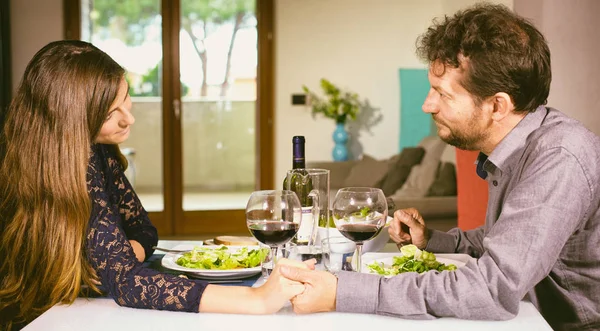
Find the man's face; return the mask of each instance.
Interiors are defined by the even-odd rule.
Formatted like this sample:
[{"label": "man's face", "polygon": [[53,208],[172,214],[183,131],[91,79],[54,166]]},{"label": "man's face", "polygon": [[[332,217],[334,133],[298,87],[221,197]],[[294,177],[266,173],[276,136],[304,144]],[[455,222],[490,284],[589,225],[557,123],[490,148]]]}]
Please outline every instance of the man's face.
[{"label": "man's face", "polygon": [[439,61],[431,64],[428,76],[431,88],[422,107],[423,111],[431,114],[436,125],[439,137],[447,143],[463,150],[480,150],[483,144],[489,135],[489,128],[492,122],[488,112],[476,105],[474,98],[459,84],[463,74],[462,69],[458,68],[444,67]]}]

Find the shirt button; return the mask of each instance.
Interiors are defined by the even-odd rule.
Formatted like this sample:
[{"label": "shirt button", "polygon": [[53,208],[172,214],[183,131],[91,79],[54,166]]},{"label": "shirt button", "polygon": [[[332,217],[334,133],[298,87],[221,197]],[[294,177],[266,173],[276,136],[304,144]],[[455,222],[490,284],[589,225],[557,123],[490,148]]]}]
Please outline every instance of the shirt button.
[{"label": "shirt button", "polygon": [[497,180],[493,180],[492,184],[495,186],[498,186],[498,184]]}]

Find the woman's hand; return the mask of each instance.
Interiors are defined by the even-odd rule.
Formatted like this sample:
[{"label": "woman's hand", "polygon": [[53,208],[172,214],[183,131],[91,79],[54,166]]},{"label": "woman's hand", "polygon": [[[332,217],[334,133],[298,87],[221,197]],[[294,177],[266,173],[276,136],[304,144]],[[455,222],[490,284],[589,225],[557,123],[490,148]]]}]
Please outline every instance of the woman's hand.
[{"label": "woman's hand", "polygon": [[134,240],[129,240],[131,246],[132,246],[134,253],[136,257],[139,262],[143,262],[145,259],[145,251],[141,244],[138,241]]},{"label": "woman's hand", "polygon": [[429,238],[429,232],[421,215],[416,209],[412,208],[397,210],[394,214],[394,218],[390,225],[389,231],[390,237],[399,245],[414,244],[420,249],[424,249],[427,245]]},{"label": "woman's hand", "polygon": [[305,288],[304,284],[286,278],[281,275],[280,269],[282,265],[289,265],[297,268],[310,269],[314,269],[314,260],[303,262],[281,258],[277,263],[264,285],[255,289],[257,294],[262,302],[263,313],[270,314],[277,312],[289,301],[296,296],[304,292]]},{"label": "woman's hand", "polygon": [[290,265],[299,268],[309,269],[311,265],[314,270],[314,261],[308,261],[306,263],[284,259],[280,259],[265,284],[257,288],[253,288],[242,286],[222,286],[210,284],[205,289],[200,302],[199,311],[204,312],[248,314],[272,314],[278,311],[292,298],[299,294],[303,293],[305,286],[301,283],[287,279],[280,274],[280,267],[283,265]]}]

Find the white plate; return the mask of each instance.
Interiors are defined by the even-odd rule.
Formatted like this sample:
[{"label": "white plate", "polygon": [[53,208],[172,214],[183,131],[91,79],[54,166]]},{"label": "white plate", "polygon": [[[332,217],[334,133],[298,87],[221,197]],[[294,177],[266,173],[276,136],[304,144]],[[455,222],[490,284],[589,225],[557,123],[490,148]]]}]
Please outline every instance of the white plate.
[{"label": "white plate", "polygon": [[[454,264],[458,268],[463,267],[472,257],[466,254],[436,254],[435,255],[438,262],[446,264]],[[364,273],[371,273],[375,274],[375,272],[371,272],[367,265],[373,263],[373,262],[384,263],[384,267],[387,268],[391,267],[393,263],[393,256],[388,257],[369,259],[363,259],[362,264],[363,266],[361,270]],[[394,255],[395,256],[403,256],[399,253]],[[385,277],[393,277],[392,275]]]},{"label": "white plate", "polygon": [[[230,280],[246,278],[257,274],[261,272],[261,267],[259,266],[252,268],[225,270],[208,270],[189,268],[181,266],[176,263],[177,259],[183,255],[183,253],[168,253],[162,258],[161,262],[162,266],[168,269],[179,271],[191,274],[195,277],[207,279],[215,279]],[[192,250],[195,245],[178,245],[172,248],[175,250]],[[250,249],[260,249],[260,246],[226,246],[231,250],[235,251],[244,247],[248,247]],[[216,248],[221,246],[213,246],[203,245],[202,248]]]}]

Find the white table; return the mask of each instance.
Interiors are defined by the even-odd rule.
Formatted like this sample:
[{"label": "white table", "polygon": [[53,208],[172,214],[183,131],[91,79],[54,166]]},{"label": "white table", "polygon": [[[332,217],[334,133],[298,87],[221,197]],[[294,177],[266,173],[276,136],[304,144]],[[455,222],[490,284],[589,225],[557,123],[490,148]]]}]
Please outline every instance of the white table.
[{"label": "white table", "polygon": [[56,330],[83,330],[87,331],[140,330],[146,331],[159,330],[181,331],[186,330],[217,330],[264,331],[275,330],[279,331],[336,330],[344,331],[353,330],[426,330],[445,331],[458,330],[465,331],[525,330],[529,331],[552,330],[531,303],[522,302],[518,316],[510,321],[472,321],[447,318],[425,321],[404,319],[384,316],[360,314],[349,314],[333,312],[308,315],[295,315],[289,306],[274,315],[266,315],[200,314],[138,309],[120,307],[110,298],[88,299],[79,298],[70,306],[57,305],[29,324],[24,330],[28,331],[41,330],[45,331]]},{"label": "white table", "polygon": [[[256,316],[250,315],[200,313],[202,314],[126,308],[118,306],[111,298],[101,298],[91,299],[79,298],[70,306],[56,305],[27,326],[24,330],[28,331],[75,330],[97,331],[118,330],[141,330],[145,331],[156,330],[223,330],[264,331],[275,330],[279,331],[308,330],[338,330],[342,331],[355,330],[428,330],[443,331],[459,330],[463,331],[474,330],[492,331],[497,330],[525,330],[529,331],[552,330],[534,306],[528,302],[521,302],[519,313],[514,319],[506,321],[473,321],[450,318],[442,318],[434,320],[411,320],[385,316],[361,314],[350,314],[333,312],[307,315],[296,315],[288,305],[276,314]],[[162,241],[159,246],[168,248],[184,242],[174,241]],[[393,251],[394,245],[388,245],[383,251]]]}]

